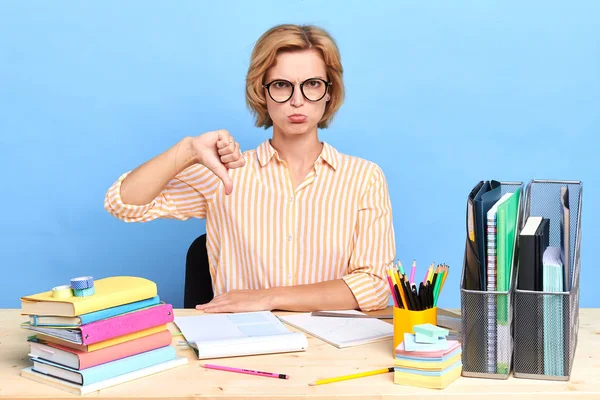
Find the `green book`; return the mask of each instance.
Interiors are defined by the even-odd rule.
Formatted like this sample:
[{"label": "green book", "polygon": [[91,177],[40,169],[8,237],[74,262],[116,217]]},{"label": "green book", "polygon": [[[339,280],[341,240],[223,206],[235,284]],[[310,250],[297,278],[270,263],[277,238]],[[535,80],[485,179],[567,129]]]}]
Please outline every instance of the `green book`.
[{"label": "green book", "polygon": [[[509,198],[498,206],[497,215],[497,233],[496,242],[497,260],[496,264],[497,272],[497,291],[501,292],[505,292],[509,290],[512,273],[513,260],[519,211],[521,188],[518,188]],[[508,301],[508,295],[498,295],[497,304],[497,334],[498,338],[497,353],[497,361],[498,373],[508,373],[511,353],[507,346],[510,341],[509,306]]]},{"label": "green book", "polygon": [[[513,257],[516,235],[520,196],[521,188],[518,188],[509,198],[498,206],[497,215],[497,261],[496,265],[497,269],[497,290],[501,292],[508,291],[510,287],[510,283],[513,261]],[[498,304],[498,312],[497,317],[499,323],[508,323],[508,296],[502,296]]]}]

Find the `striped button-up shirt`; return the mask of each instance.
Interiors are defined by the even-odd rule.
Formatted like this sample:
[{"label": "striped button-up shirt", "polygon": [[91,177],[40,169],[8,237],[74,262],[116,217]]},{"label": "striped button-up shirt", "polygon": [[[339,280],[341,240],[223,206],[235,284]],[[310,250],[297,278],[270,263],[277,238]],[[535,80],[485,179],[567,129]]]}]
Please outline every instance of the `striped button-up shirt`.
[{"label": "striped button-up shirt", "polygon": [[234,289],[254,289],[315,283],[342,278],[349,287],[362,310],[383,309],[388,303],[390,293],[384,266],[395,259],[395,244],[391,204],[386,180],[379,166],[363,159],[342,154],[326,143],[310,172],[297,187],[293,188],[290,171],[267,139],[256,149],[244,152],[246,166],[228,171],[233,181],[233,192],[226,196],[220,179],[204,166],[196,164],[179,173],[151,203],[144,205],[124,204],[120,196],[120,185],[128,173],[122,174],[106,193],[105,208],[112,215],[126,222],[143,222],[161,218],[173,218],[177,219],[202,218],[206,220],[207,248],[215,295]]}]

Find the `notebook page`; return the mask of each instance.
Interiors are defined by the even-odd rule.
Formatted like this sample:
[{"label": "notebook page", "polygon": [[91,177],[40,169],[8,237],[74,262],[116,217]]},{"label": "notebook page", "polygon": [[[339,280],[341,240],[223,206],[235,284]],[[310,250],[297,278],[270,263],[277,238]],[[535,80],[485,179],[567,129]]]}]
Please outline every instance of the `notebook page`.
[{"label": "notebook page", "polygon": [[198,342],[242,338],[268,336],[286,334],[291,334],[291,331],[282,324],[275,315],[268,311],[262,311],[260,312],[237,313],[227,314],[202,314],[193,316],[175,317],[174,321],[188,342]]},{"label": "notebook page", "polygon": [[311,313],[298,313],[279,317],[284,322],[326,342],[340,348],[359,345],[387,339],[393,337],[393,325],[378,319],[353,318],[317,316],[312,316]]}]

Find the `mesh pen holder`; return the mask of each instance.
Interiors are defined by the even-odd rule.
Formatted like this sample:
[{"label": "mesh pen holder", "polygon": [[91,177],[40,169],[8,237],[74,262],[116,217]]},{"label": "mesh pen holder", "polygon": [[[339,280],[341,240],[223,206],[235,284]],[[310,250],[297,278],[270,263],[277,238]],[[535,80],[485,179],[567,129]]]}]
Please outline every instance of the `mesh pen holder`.
[{"label": "mesh pen holder", "polygon": [[580,181],[562,181],[532,180],[527,187],[523,225],[529,216],[540,216],[549,219],[550,236],[549,246],[561,247],[562,227],[562,205],[560,199],[560,187],[568,187],[569,195],[569,240],[568,251],[564,258],[569,260],[572,284],[567,286],[569,290],[557,292],[537,291],[515,289],[514,317],[515,321],[514,344],[515,348],[514,363],[514,377],[521,378],[569,381],[577,343],[579,324],[579,289],[582,199],[582,185]]},{"label": "mesh pen holder", "polygon": [[[501,379],[507,379],[511,371],[513,351],[513,321],[514,285],[516,273],[516,269],[518,234],[523,212],[523,182],[501,182],[501,194],[510,193],[521,190],[512,259],[508,290],[500,291],[473,290],[466,288],[467,247],[465,249],[465,257],[462,270],[460,288],[462,332],[462,375],[467,377]],[[466,246],[470,245],[468,237]]]}]

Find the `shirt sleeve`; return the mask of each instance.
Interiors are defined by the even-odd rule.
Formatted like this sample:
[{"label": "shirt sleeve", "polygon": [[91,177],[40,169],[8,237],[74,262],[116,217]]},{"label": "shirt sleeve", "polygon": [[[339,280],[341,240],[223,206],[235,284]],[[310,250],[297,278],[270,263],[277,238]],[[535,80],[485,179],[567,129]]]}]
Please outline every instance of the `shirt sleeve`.
[{"label": "shirt sleeve", "polygon": [[219,187],[221,181],[215,174],[203,165],[196,164],[187,168],[172,179],[153,201],[144,205],[135,205],[123,203],[121,196],[121,184],[130,172],[124,173],[114,182],[105,195],[104,208],[113,216],[126,222],[146,222],[161,218],[169,218],[181,220],[186,220],[192,218],[205,218],[208,205]]},{"label": "shirt sleeve", "polygon": [[357,219],[355,248],[349,263],[349,274],[343,277],[356,299],[361,310],[368,311],[382,309],[388,305],[390,294],[389,286],[386,279],[385,265],[393,261],[395,257],[395,240],[391,204],[387,183],[383,173],[380,167],[375,166],[370,177],[367,189],[360,202]]}]

